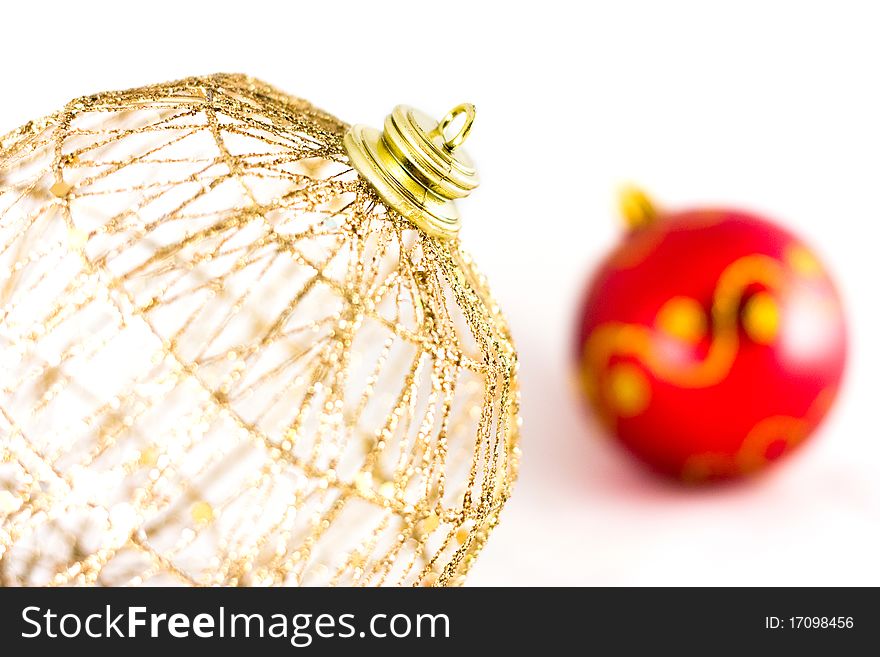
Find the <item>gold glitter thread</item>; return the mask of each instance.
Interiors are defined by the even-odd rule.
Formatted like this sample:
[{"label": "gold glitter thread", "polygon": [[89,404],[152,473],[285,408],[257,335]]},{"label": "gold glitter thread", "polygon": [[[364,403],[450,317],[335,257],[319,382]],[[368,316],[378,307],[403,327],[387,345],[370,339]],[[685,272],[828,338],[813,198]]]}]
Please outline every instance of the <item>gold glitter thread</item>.
[{"label": "gold glitter thread", "polygon": [[75,99],[59,112],[0,137],[0,582],[4,585],[296,585],[447,585],[460,583],[491,533],[516,477],[519,456],[516,357],[505,322],[483,279],[457,240],[437,240],[389,209],[351,166],[342,142],[348,126],[309,104],[241,75],[216,75]]}]

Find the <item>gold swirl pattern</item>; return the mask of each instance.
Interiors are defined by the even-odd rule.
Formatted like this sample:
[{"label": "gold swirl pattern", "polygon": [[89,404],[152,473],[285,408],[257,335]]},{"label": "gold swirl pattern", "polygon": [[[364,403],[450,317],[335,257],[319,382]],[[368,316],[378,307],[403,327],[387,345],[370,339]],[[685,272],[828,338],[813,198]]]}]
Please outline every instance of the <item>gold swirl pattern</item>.
[{"label": "gold swirl pattern", "polygon": [[[653,396],[649,376],[684,389],[706,388],[722,382],[729,374],[740,348],[740,325],[749,340],[762,345],[772,344],[778,337],[782,325],[778,300],[790,284],[791,274],[800,278],[813,278],[823,275],[822,265],[808,249],[796,243],[786,247],[782,260],[760,254],[751,254],[735,260],[722,271],[714,287],[710,316],[695,298],[674,295],[657,312],[653,326],[608,321],[595,328],[584,343],[580,382],[588,396],[595,401],[602,420],[613,427],[617,420],[635,417],[647,410]],[[693,482],[754,472],[800,443],[827,410],[835,395],[835,387],[821,391],[803,418],[777,414],[758,420],[745,436],[736,453],[710,452],[695,454],[686,460],[679,474],[683,480]],[[676,362],[668,356],[668,342],[670,338],[681,344],[696,345],[709,338],[704,358],[686,363]],[[611,362],[617,357],[633,359],[620,362]]]},{"label": "gold swirl pattern", "polygon": [[772,257],[755,254],[740,258],[727,267],[720,276],[714,292],[711,313],[712,340],[704,358],[687,365],[669,362],[658,347],[655,328],[617,322],[608,322],[596,328],[585,343],[582,372],[584,387],[591,394],[599,390],[598,376],[606,370],[613,356],[634,357],[657,378],[684,388],[702,388],[716,384],[726,377],[736,357],[739,346],[738,330],[740,309],[746,290],[754,284],[760,284],[772,291],[777,291],[783,286],[784,272],[782,263]]}]

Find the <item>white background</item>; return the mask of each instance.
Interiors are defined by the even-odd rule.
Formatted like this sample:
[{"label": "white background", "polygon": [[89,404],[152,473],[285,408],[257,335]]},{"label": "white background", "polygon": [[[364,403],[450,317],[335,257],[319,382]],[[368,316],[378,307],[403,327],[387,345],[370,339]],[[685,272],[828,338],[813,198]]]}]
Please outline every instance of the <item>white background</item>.
[{"label": "white background", "polygon": [[[217,71],[249,73],[321,106],[344,120],[378,125],[395,103],[411,103],[438,116],[463,99],[476,103],[479,115],[467,149],[479,166],[483,184],[463,205],[465,239],[506,310],[520,349],[524,402],[524,455],[521,479],[499,527],[468,580],[471,585],[526,584],[880,584],[880,488],[877,369],[880,363],[878,158],[880,154],[880,11],[869,2],[537,2],[257,2],[6,3],[0,16],[0,134],[59,107],[72,96]],[[680,489],[646,475],[598,434],[581,411],[570,384],[569,344],[574,302],[589,270],[620,234],[613,198],[621,182],[636,180],[669,207],[715,202],[759,209],[793,228],[818,248],[839,282],[848,307],[852,346],[844,396],[810,446],[766,477],[741,485],[706,490]]]}]

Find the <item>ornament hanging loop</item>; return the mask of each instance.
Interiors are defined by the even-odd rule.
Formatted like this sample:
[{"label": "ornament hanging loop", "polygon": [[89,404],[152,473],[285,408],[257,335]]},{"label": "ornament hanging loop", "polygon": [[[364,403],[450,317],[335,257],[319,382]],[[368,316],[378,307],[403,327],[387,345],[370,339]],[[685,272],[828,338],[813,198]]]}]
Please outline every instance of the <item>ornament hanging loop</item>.
[{"label": "ornament hanging loop", "polygon": [[466,197],[479,183],[475,168],[461,146],[470,133],[475,117],[475,109],[472,104],[464,103],[453,108],[438,122],[422,111],[403,105],[397,106],[385,119],[383,132],[361,125],[352,126],[344,136],[344,145],[352,165],[372,186],[389,210],[394,210],[433,237],[452,238],[457,236],[462,223],[454,200]]},{"label": "ornament hanging loop", "polygon": [[[451,110],[440,120],[437,130],[439,134],[443,137],[445,146],[451,151],[462,145],[469,135],[471,129],[476,115],[476,110],[474,105],[469,103],[463,103],[458,105]],[[449,127],[456,119],[463,115],[465,118],[457,133],[450,137],[447,136],[447,131]]]}]

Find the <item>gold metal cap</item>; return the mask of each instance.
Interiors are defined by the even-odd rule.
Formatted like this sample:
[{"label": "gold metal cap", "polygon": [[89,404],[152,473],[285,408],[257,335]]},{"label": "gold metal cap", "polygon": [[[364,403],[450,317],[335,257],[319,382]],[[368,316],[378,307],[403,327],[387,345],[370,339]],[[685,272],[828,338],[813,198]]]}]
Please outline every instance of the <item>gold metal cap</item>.
[{"label": "gold metal cap", "polygon": [[657,220],[658,211],[648,195],[638,187],[631,185],[626,185],[620,190],[618,202],[620,212],[628,228],[633,231],[646,226]]},{"label": "gold metal cap", "polygon": [[383,132],[361,125],[355,125],[345,134],[344,143],[353,167],[371,183],[385,203],[432,236],[444,238],[456,237],[461,223],[454,200],[468,195],[479,183],[475,168],[460,146],[467,138],[475,117],[475,107],[470,104],[460,104],[438,122],[419,110],[403,105],[397,106],[385,120]]}]

